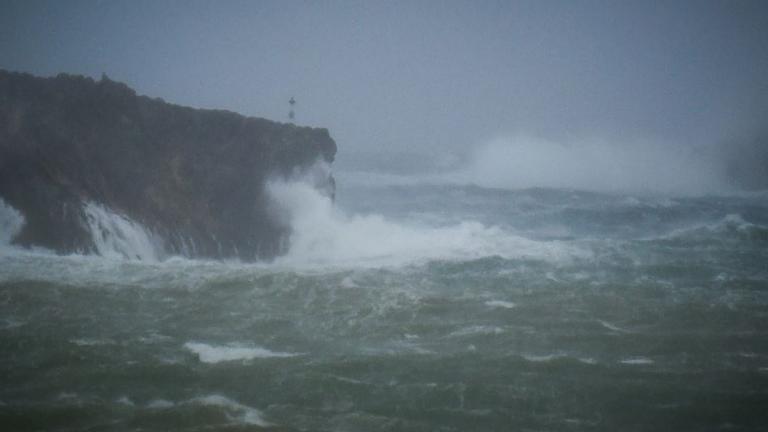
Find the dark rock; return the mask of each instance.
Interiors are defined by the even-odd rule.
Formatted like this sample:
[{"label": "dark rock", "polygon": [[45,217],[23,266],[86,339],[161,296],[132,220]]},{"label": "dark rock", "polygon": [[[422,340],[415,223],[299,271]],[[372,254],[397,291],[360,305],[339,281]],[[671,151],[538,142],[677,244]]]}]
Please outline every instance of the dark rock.
[{"label": "dark rock", "polygon": [[[177,253],[193,244],[191,255],[203,257],[237,257],[248,260],[273,257],[283,252],[287,227],[271,215],[264,183],[273,176],[286,177],[310,168],[317,160],[332,163],[337,149],[327,130],[278,123],[225,111],[188,108],[137,95],[127,86],[104,77],[99,81],[84,77],[61,74],[53,78],[42,78],[0,70],[0,197],[24,215],[26,223],[13,242],[23,246],[40,246],[64,253],[93,251],[95,246],[87,226],[84,204],[92,201],[141,224],[161,238],[166,252]],[[333,193],[333,180],[329,175],[326,184],[320,186]]]}]

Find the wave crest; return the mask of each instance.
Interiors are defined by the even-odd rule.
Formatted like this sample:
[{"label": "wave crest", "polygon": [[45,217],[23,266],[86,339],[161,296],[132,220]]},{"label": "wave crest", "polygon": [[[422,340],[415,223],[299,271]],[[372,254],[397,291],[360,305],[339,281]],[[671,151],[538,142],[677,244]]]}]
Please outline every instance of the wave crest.
[{"label": "wave crest", "polygon": [[301,181],[273,181],[267,187],[275,206],[278,217],[291,228],[289,249],[287,255],[278,259],[278,263],[302,266],[355,265],[370,266],[411,264],[438,259],[473,259],[491,256],[510,258],[558,259],[578,253],[572,247],[556,241],[543,242],[531,240],[518,236],[498,227],[485,225],[474,220],[446,226],[427,226],[391,221],[378,214],[360,215],[349,215],[334,206],[332,200],[316,190],[311,185]]}]

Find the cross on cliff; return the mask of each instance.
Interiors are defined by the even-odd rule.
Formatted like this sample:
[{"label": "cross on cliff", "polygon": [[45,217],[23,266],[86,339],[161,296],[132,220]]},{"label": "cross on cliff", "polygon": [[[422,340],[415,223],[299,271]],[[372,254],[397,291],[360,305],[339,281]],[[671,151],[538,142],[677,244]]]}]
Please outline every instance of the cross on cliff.
[{"label": "cross on cliff", "polygon": [[295,116],[294,110],[294,106],[296,102],[294,98],[295,97],[291,97],[289,101],[290,106],[290,110],[288,115],[289,119],[292,122],[294,120]]}]

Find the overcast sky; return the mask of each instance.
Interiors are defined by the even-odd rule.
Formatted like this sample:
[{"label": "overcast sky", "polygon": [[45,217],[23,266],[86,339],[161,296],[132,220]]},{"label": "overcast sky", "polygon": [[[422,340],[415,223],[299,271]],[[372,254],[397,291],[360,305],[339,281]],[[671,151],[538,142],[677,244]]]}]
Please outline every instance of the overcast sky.
[{"label": "overcast sky", "polygon": [[286,122],[289,97],[296,97],[297,124],[328,127],[339,145],[341,156],[363,151],[439,150],[440,154],[460,151],[506,135],[521,134],[559,141],[599,139],[618,144],[650,140],[676,146],[715,142],[758,133],[768,119],[768,1],[463,1],[316,1],[1,1],[0,6],[0,68],[51,76],[63,71],[99,77],[103,72],[144,94],[195,107],[220,108]]}]

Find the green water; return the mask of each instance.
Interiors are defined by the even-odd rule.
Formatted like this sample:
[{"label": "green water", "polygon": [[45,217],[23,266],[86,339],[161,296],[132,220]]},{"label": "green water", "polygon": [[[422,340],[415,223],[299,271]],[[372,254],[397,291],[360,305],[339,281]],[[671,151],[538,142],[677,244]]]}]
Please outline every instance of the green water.
[{"label": "green water", "polygon": [[78,256],[61,257],[7,248],[0,256],[0,424],[3,430],[103,430],[468,431],[765,430],[768,426],[768,210],[764,195],[694,198],[643,198],[550,190],[504,191],[446,187],[394,188],[343,190],[338,204],[345,216],[329,216],[322,230],[329,238],[298,230],[319,247],[268,265],[176,259],[151,263]]}]

